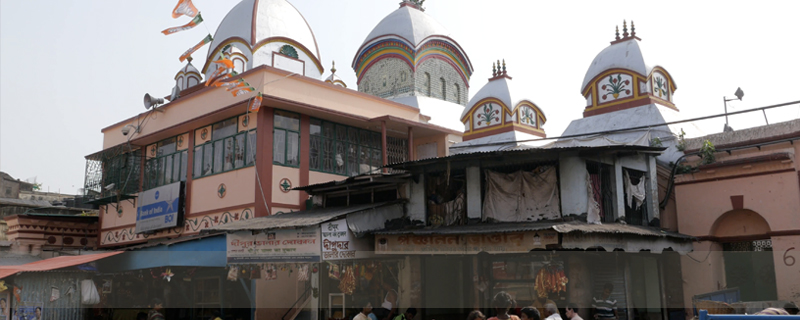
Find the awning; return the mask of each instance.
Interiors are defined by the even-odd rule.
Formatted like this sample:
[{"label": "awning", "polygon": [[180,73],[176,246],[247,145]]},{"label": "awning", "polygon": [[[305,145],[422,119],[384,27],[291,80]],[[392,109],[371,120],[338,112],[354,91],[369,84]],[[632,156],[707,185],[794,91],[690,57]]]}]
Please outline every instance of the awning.
[{"label": "awning", "polygon": [[[390,242],[394,239],[401,240],[406,244],[406,238],[398,238],[399,235],[410,235],[418,237],[432,237],[429,245],[424,239],[416,241],[432,248],[428,251],[435,252],[437,241],[447,245],[449,241],[458,244],[464,244],[468,239],[464,236],[475,235],[483,235],[487,237],[512,233],[520,233],[552,230],[561,234],[561,240],[558,246],[562,249],[603,249],[607,251],[622,250],[629,252],[649,251],[655,253],[660,253],[665,250],[677,251],[682,254],[692,251],[694,237],[678,233],[665,231],[655,228],[615,223],[603,224],[590,224],[579,221],[569,222],[530,222],[508,223],[484,223],[471,225],[416,229],[376,231],[375,235],[385,235],[385,239]],[[392,243],[387,243],[387,249],[391,249]],[[381,237],[377,236],[375,241],[379,241]],[[376,248],[381,248],[380,244],[376,244]],[[456,236],[456,238],[446,238],[449,236]]]},{"label": "awning", "polygon": [[160,267],[226,267],[226,251],[225,236],[220,234],[212,234],[210,235],[197,235],[172,239],[165,239],[132,247],[126,248],[124,254],[102,261],[98,267],[105,272],[118,272]]},{"label": "awning", "polygon": [[[293,228],[299,228],[317,225],[353,213],[361,212],[399,203],[397,200],[388,202],[340,207],[314,209],[281,214],[238,221],[211,228],[205,229],[207,231],[222,231],[226,232],[268,230],[272,229]],[[350,226],[351,230],[354,227]]]},{"label": "awning", "polygon": [[20,272],[37,272],[54,270],[69,267],[75,266],[95,261],[116,255],[122,253],[122,251],[112,251],[114,252],[109,252],[94,254],[74,256],[62,256],[43,260],[22,265],[12,266],[0,266],[0,279],[13,275]]}]

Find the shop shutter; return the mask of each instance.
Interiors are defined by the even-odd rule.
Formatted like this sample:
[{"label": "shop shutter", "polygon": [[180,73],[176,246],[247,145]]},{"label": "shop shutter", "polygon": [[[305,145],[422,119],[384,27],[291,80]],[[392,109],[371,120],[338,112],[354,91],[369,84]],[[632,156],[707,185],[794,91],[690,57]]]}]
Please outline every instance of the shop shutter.
[{"label": "shop shutter", "polygon": [[607,283],[612,283],[614,287],[610,298],[617,301],[617,309],[620,320],[627,320],[627,307],[626,286],[624,274],[625,267],[624,258],[616,253],[599,252],[597,256],[592,258],[592,260],[589,264],[591,267],[590,273],[592,273],[593,297],[598,299],[602,296],[603,290],[603,286]]}]

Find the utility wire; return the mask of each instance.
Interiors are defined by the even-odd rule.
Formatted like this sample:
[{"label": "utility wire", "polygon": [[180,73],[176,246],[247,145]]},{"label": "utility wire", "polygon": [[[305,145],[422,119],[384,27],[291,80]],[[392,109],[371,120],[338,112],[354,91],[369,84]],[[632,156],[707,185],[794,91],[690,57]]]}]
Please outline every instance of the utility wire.
[{"label": "utility wire", "polygon": [[[646,129],[695,121],[704,120],[726,116],[741,114],[792,105],[800,103],[800,100],[795,101],[746,110],[712,115],[689,119],[675,121],[655,124],[638,126],[634,127],[585,133],[580,134],[564,135],[556,137],[538,138],[534,139],[518,140],[514,142],[530,142],[551,140],[598,135]],[[495,142],[493,143],[477,144],[461,146],[451,146],[450,149],[466,148],[486,146],[503,145],[510,143],[508,142]]]}]

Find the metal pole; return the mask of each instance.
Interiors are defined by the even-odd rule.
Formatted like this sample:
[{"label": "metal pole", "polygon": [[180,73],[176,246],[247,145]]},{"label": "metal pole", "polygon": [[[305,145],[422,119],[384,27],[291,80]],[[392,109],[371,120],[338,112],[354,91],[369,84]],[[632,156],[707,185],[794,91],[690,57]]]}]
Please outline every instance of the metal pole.
[{"label": "metal pole", "polygon": [[726,127],[728,124],[728,118],[727,105],[727,101],[729,101],[725,98],[727,97],[723,97],[724,105],[725,117],[726,123]]},{"label": "metal pole", "polygon": [[764,115],[766,124],[769,125],[767,117],[765,110],[762,110],[762,111]]}]

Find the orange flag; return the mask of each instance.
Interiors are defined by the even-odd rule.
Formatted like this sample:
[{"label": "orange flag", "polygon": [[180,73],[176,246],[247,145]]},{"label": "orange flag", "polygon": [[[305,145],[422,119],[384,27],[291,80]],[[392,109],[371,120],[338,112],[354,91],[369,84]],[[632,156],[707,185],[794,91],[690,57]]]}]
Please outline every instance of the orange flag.
[{"label": "orange flag", "polygon": [[249,112],[252,112],[257,113],[261,106],[262,101],[263,97],[262,98],[262,93],[259,92],[251,101],[248,107]]},{"label": "orange flag", "polygon": [[163,34],[168,35],[182,31],[188,30],[193,28],[199,24],[203,21],[202,17],[199,13],[193,20],[186,24],[182,26],[170,28],[166,29],[162,31]]},{"label": "orange flag", "polygon": [[202,47],[206,44],[214,40],[210,34],[200,42],[182,54],[178,59],[182,62],[193,53]]},{"label": "orange flag", "polygon": [[255,88],[251,87],[247,87],[249,88],[241,88],[231,92],[234,97],[238,97],[239,95],[244,94],[255,91]]},{"label": "orange flag", "polygon": [[191,17],[195,17],[199,12],[196,7],[192,4],[192,0],[179,0],[178,3],[172,12],[172,17],[177,18],[182,15],[185,15]]}]

